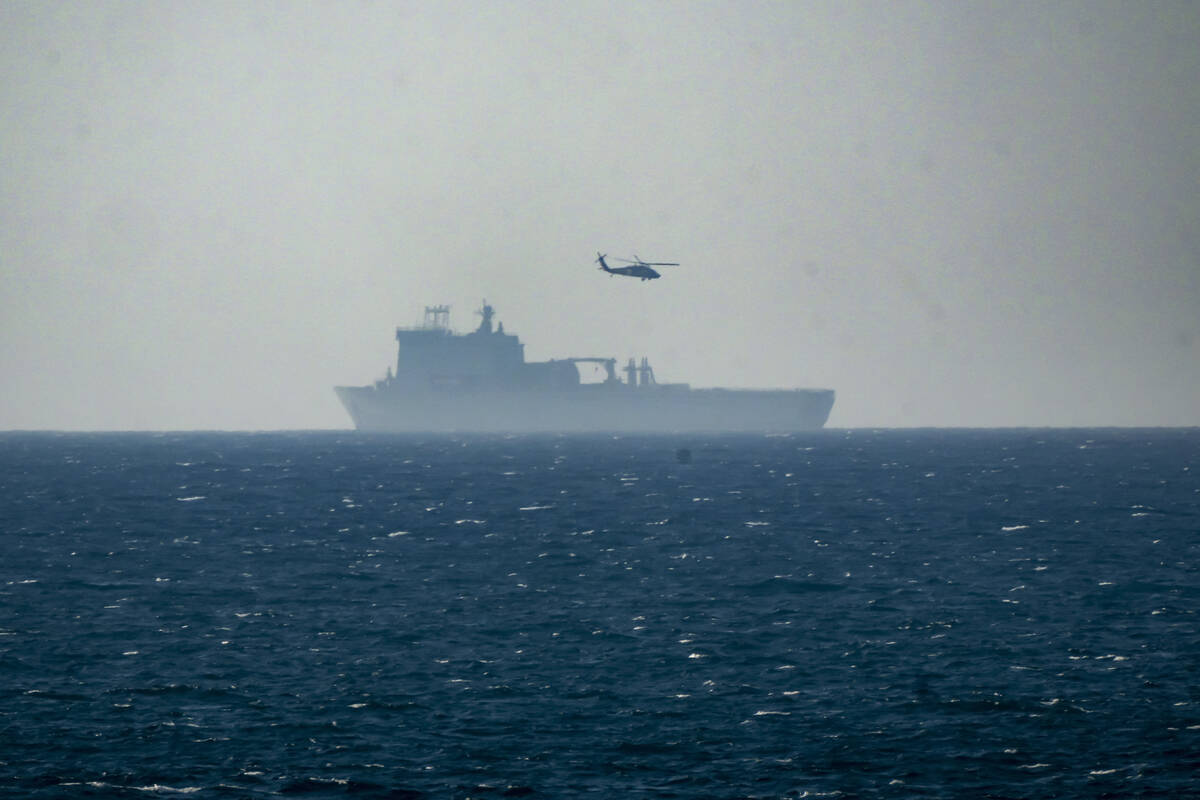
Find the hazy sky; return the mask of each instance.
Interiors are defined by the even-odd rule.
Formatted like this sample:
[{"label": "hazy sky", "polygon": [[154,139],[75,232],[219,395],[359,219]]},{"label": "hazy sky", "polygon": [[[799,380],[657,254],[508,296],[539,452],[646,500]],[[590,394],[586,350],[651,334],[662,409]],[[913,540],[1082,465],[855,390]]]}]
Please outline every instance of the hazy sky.
[{"label": "hazy sky", "polygon": [[[455,328],[469,330],[484,297],[534,360],[571,356],[648,357],[660,380],[743,387],[827,386],[839,392],[830,426],[1200,424],[1200,2],[670,2],[352,3],[0,2],[0,429],[348,428],[331,386],[379,379],[394,357],[393,327],[419,322],[424,304],[450,303]],[[611,278],[595,270],[596,251],[684,263],[655,282]]]}]

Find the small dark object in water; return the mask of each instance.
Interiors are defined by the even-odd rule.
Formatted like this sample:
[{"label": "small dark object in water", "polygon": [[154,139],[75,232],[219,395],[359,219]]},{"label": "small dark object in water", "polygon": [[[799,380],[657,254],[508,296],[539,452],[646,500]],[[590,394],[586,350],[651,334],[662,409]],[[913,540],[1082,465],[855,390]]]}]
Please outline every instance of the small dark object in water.
[{"label": "small dark object in water", "polygon": [[676,454],[677,461],[680,463],[685,464],[691,463],[692,459],[692,454],[689,448],[684,447],[677,449]]}]

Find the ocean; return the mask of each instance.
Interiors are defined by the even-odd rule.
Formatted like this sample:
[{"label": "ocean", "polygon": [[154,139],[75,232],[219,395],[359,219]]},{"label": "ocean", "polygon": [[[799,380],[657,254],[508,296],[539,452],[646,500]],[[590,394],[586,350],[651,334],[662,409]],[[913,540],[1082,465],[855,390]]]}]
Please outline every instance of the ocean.
[{"label": "ocean", "polygon": [[1200,429],[1031,429],[1027,430],[828,430],[785,436],[418,436],[351,433],[0,433],[0,794],[7,797],[712,798],[1180,797],[1200,794]]}]

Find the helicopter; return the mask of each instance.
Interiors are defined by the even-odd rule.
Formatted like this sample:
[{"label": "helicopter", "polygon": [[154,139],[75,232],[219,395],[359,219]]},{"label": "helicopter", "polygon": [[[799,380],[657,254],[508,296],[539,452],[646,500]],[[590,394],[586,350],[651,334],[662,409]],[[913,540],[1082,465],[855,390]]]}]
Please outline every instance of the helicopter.
[{"label": "helicopter", "polygon": [[600,265],[600,269],[612,275],[619,275],[639,278],[643,281],[660,278],[660,273],[651,267],[658,266],[678,266],[678,262],[646,262],[635,254],[633,260],[625,259],[615,259],[628,264],[631,266],[609,267],[605,260],[607,255],[598,252],[596,262]]}]

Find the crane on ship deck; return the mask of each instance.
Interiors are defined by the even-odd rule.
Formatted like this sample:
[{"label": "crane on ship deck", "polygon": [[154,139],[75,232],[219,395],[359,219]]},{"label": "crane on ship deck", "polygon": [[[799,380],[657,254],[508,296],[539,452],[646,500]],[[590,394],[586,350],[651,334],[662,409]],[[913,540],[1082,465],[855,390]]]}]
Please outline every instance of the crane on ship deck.
[{"label": "crane on ship deck", "polygon": [[615,366],[616,358],[588,357],[572,357],[561,360],[573,363],[594,363],[604,365],[606,372],[606,378],[604,382],[610,384],[620,382],[616,375]]}]

